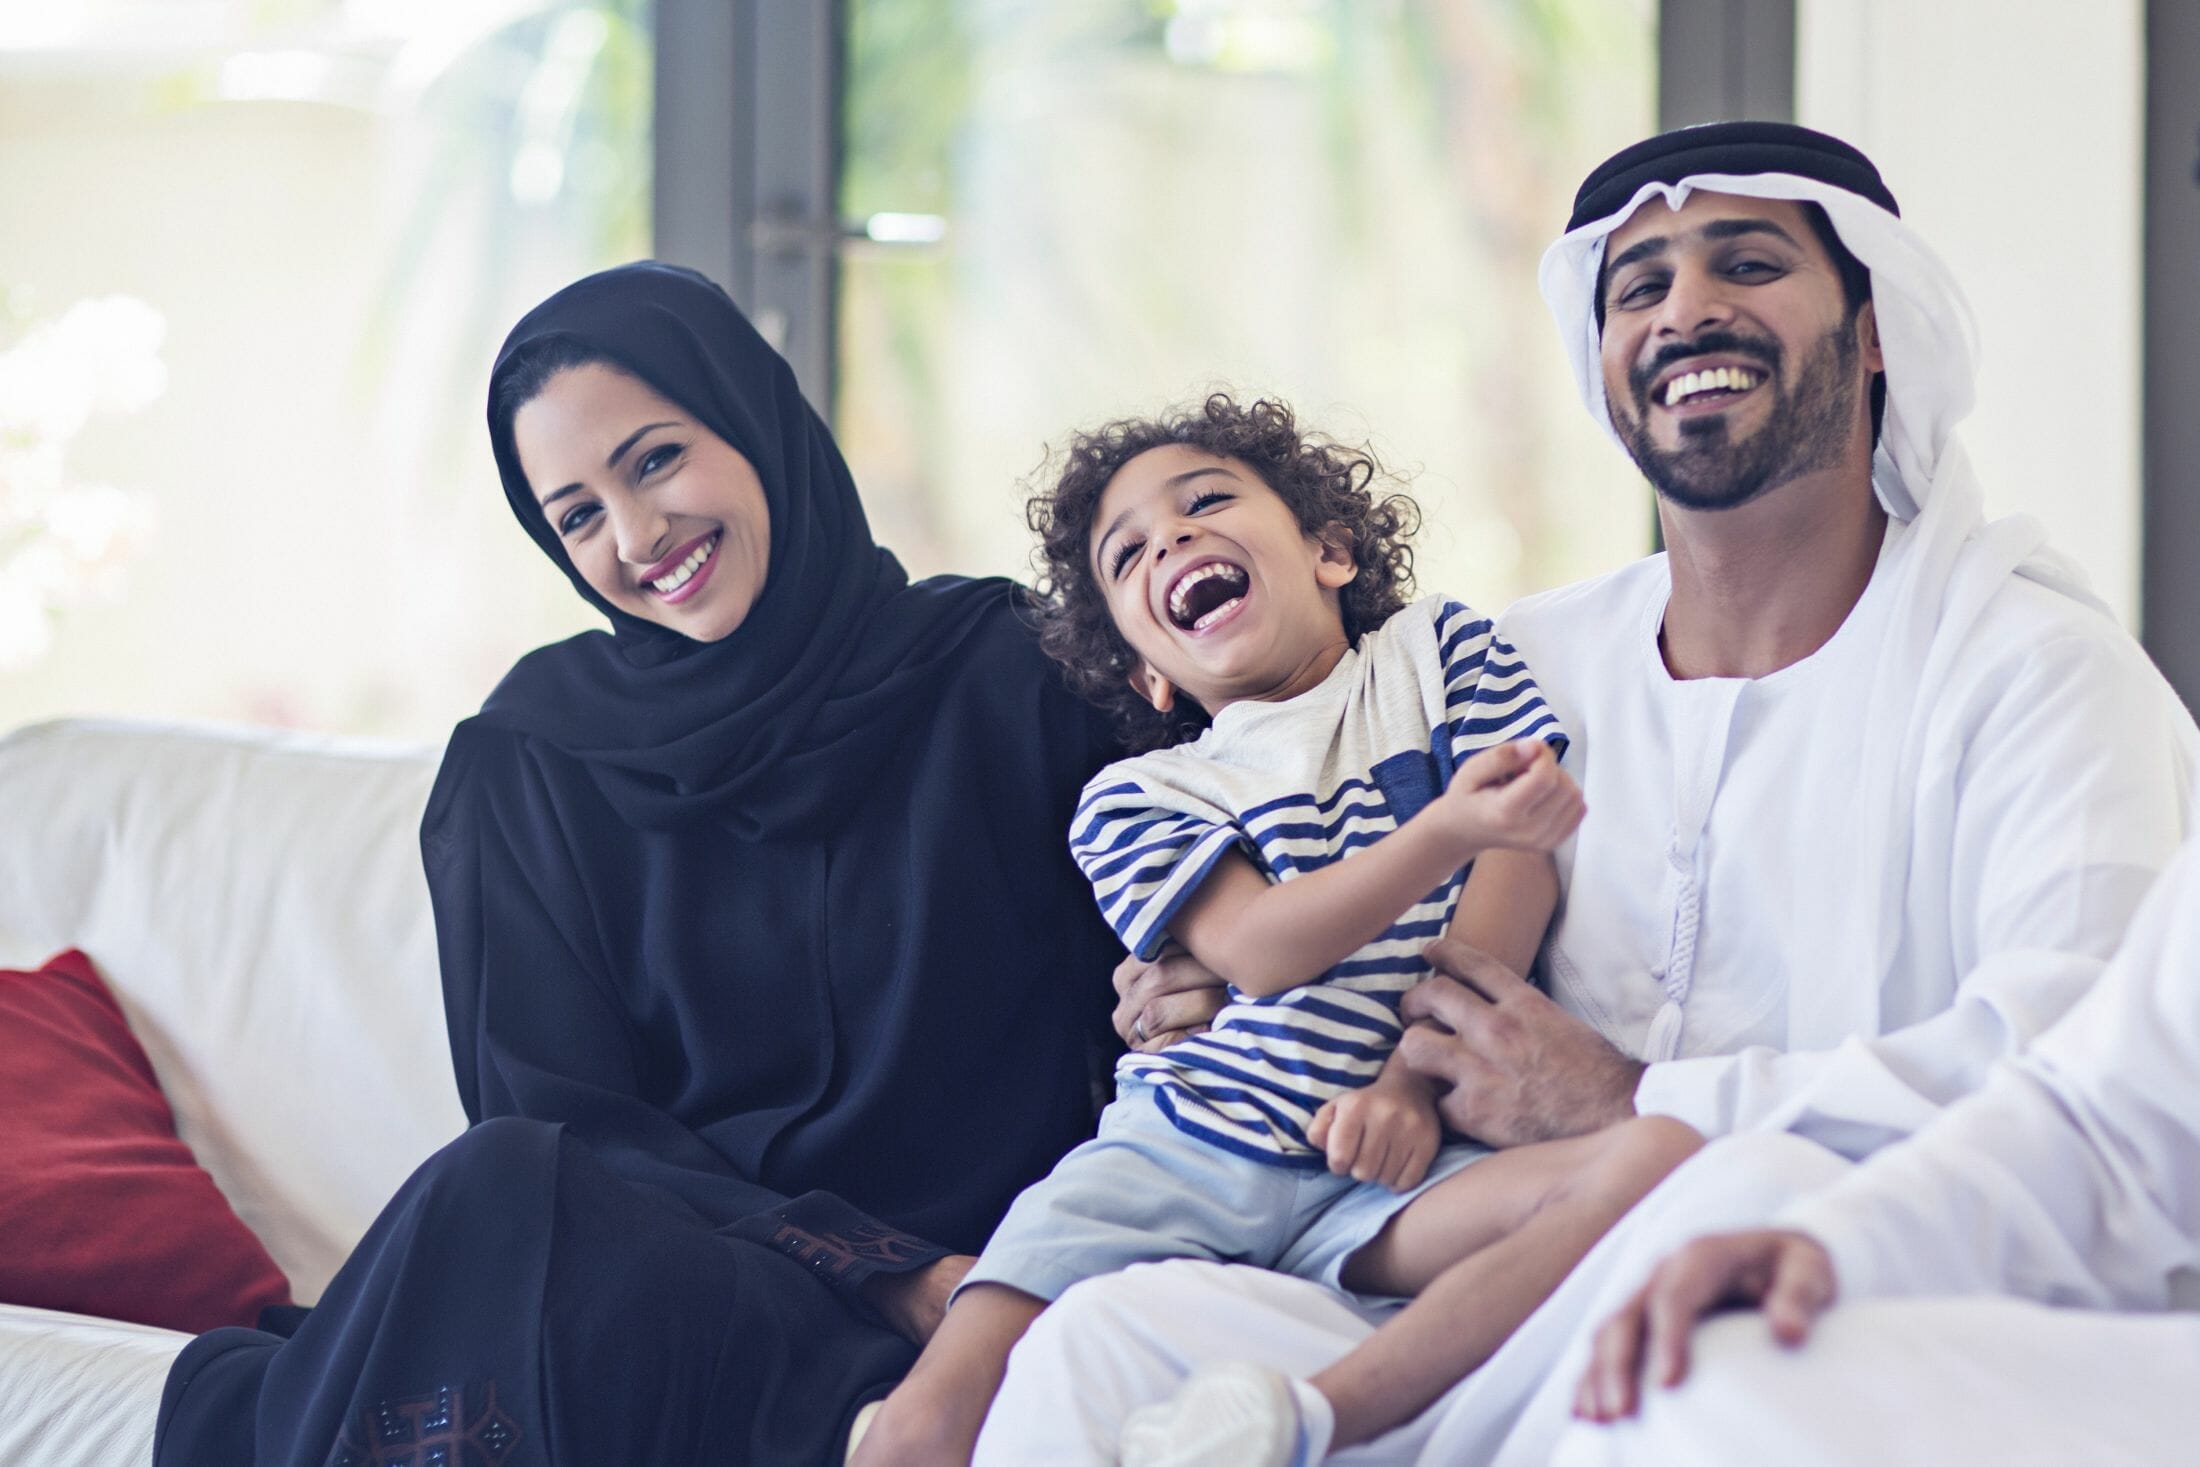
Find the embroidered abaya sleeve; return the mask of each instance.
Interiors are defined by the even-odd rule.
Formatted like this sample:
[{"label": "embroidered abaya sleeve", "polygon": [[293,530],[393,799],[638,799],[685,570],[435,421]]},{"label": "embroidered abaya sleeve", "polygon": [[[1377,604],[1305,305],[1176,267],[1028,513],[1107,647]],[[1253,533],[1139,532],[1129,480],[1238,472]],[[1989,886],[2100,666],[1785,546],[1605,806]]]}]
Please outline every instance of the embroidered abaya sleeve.
[{"label": "embroidered abaya sleeve", "polygon": [[770,1246],[798,1260],[827,1282],[850,1290],[874,1273],[911,1271],[949,1251],[875,1219],[831,1192],[816,1190],[789,1197],[748,1177],[690,1127],[649,1100],[651,1056],[611,980],[586,893],[572,862],[558,806],[511,737],[461,726],[451,742],[423,825],[423,850],[434,909],[452,1054],[462,1102],[471,1122],[509,1115],[560,1123],[580,1137],[615,1174],[661,1193],[717,1230]]}]

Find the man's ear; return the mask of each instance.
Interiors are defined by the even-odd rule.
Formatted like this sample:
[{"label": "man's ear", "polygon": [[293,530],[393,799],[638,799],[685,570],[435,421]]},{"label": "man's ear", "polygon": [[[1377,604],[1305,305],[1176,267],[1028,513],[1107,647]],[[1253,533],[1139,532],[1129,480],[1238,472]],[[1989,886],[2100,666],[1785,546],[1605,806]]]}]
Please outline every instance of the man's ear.
[{"label": "man's ear", "polygon": [[1317,583],[1325,589],[1340,590],[1357,578],[1359,568],[1353,554],[1353,536],[1343,524],[1332,522],[1316,537],[1321,548],[1316,567]]},{"label": "man's ear", "polygon": [[1883,372],[1885,368],[1884,355],[1876,319],[1876,302],[1867,300],[1859,309],[1857,327],[1864,365],[1869,372]]},{"label": "man's ear", "polygon": [[1170,680],[1154,670],[1141,658],[1135,661],[1127,677],[1127,681],[1134,691],[1158,711],[1165,714],[1172,710],[1176,695],[1176,688]]}]

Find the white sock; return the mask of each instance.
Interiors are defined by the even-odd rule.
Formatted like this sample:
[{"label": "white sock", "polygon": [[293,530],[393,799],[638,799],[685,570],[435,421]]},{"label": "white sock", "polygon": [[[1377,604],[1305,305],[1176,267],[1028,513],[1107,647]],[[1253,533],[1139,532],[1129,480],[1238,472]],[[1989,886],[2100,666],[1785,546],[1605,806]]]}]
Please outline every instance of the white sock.
[{"label": "white sock", "polygon": [[1335,1412],[1329,1400],[1309,1382],[1295,1377],[1287,1380],[1299,1422],[1299,1451],[1294,1467],[1317,1467],[1328,1454],[1335,1426]]}]

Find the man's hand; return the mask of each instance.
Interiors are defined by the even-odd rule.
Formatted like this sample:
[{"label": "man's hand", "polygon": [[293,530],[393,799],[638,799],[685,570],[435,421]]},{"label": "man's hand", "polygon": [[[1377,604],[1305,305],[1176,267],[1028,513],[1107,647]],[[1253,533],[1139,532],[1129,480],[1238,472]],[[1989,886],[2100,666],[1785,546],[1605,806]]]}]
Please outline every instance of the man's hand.
[{"label": "man's hand", "polygon": [[952,1254],[921,1268],[901,1273],[875,1273],[858,1285],[861,1296],[895,1331],[920,1347],[927,1343],[940,1324],[954,1290],[977,1261],[972,1255]]},{"label": "man's hand", "polygon": [[1428,1085],[1393,1066],[1368,1085],[1331,1098],[1317,1112],[1307,1132],[1309,1143],[1326,1151],[1329,1171],[1363,1182],[1376,1181],[1394,1191],[1405,1191],[1421,1182],[1440,1145],[1441,1129]]},{"label": "man's hand", "polygon": [[1810,1236],[1790,1231],[1761,1230],[1696,1239],[1656,1267],[1647,1283],[1599,1329],[1591,1351],[1591,1362],[1577,1388],[1574,1412],[1584,1419],[1607,1422],[1633,1414],[1639,1403],[1638,1379],[1646,1361],[1653,1380],[1666,1389],[1678,1385],[1687,1375],[1689,1334],[1700,1317],[1720,1307],[1762,1305],[1777,1341],[1791,1347],[1802,1343],[1816,1318],[1835,1300],[1836,1282],[1831,1256]]},{"label": "man's hand", "polygon": [[1143,1052],[1154,1053],[1190,1035],[1202,1033],[1228,1000],[1224,982],[1172,940],[1151,964],[1131,955],[1116,968],[1113,981],[1120,1000],[1111,1017],[1115,1029],[1129,1047]]},{"label": "man's hand", "polygon": [[1450,1129],[1497,1148],[1586,1134],[1634,1115],[1633,1095],[1644,1069],[1493,958],[1453,938],[1432,942],[1425,954],[1442,975],[1425,981],[1404,996],[1401,1013],[1406,1021],[1433,1020],[1440,1028],[1417,1024],[1400,1039],[1399,1054],[1406,1067],[1439,1087],[1438,1110]]}]

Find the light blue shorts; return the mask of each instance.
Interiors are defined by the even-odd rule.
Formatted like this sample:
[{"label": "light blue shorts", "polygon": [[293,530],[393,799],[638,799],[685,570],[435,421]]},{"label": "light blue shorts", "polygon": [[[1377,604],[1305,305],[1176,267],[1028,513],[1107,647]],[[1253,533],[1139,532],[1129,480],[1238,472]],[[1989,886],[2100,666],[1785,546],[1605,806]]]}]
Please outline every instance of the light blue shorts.
[{"label": "light blue shorts", "polygon": [[1180,1258],[1251,1264],[1341,1288],[1339,1276],[1352,1255],[1377,1235],[1392,1216],[1424,1191],[1490,1152],[1469,1142],[1443,1146],[1420,1184],[1401,1193],[1326,1171],[1265,1164],[1224,1150],[1179,1130],[1161,1111],[1148,1084],[1133,1082],[1104,1110],[1096,1137],[1064,1156],[1050,1175],[1020,1194],[961,1287],[983,1282],[1003,1284],[1050,1301],[1076,1283],[1139,1263]]}]

